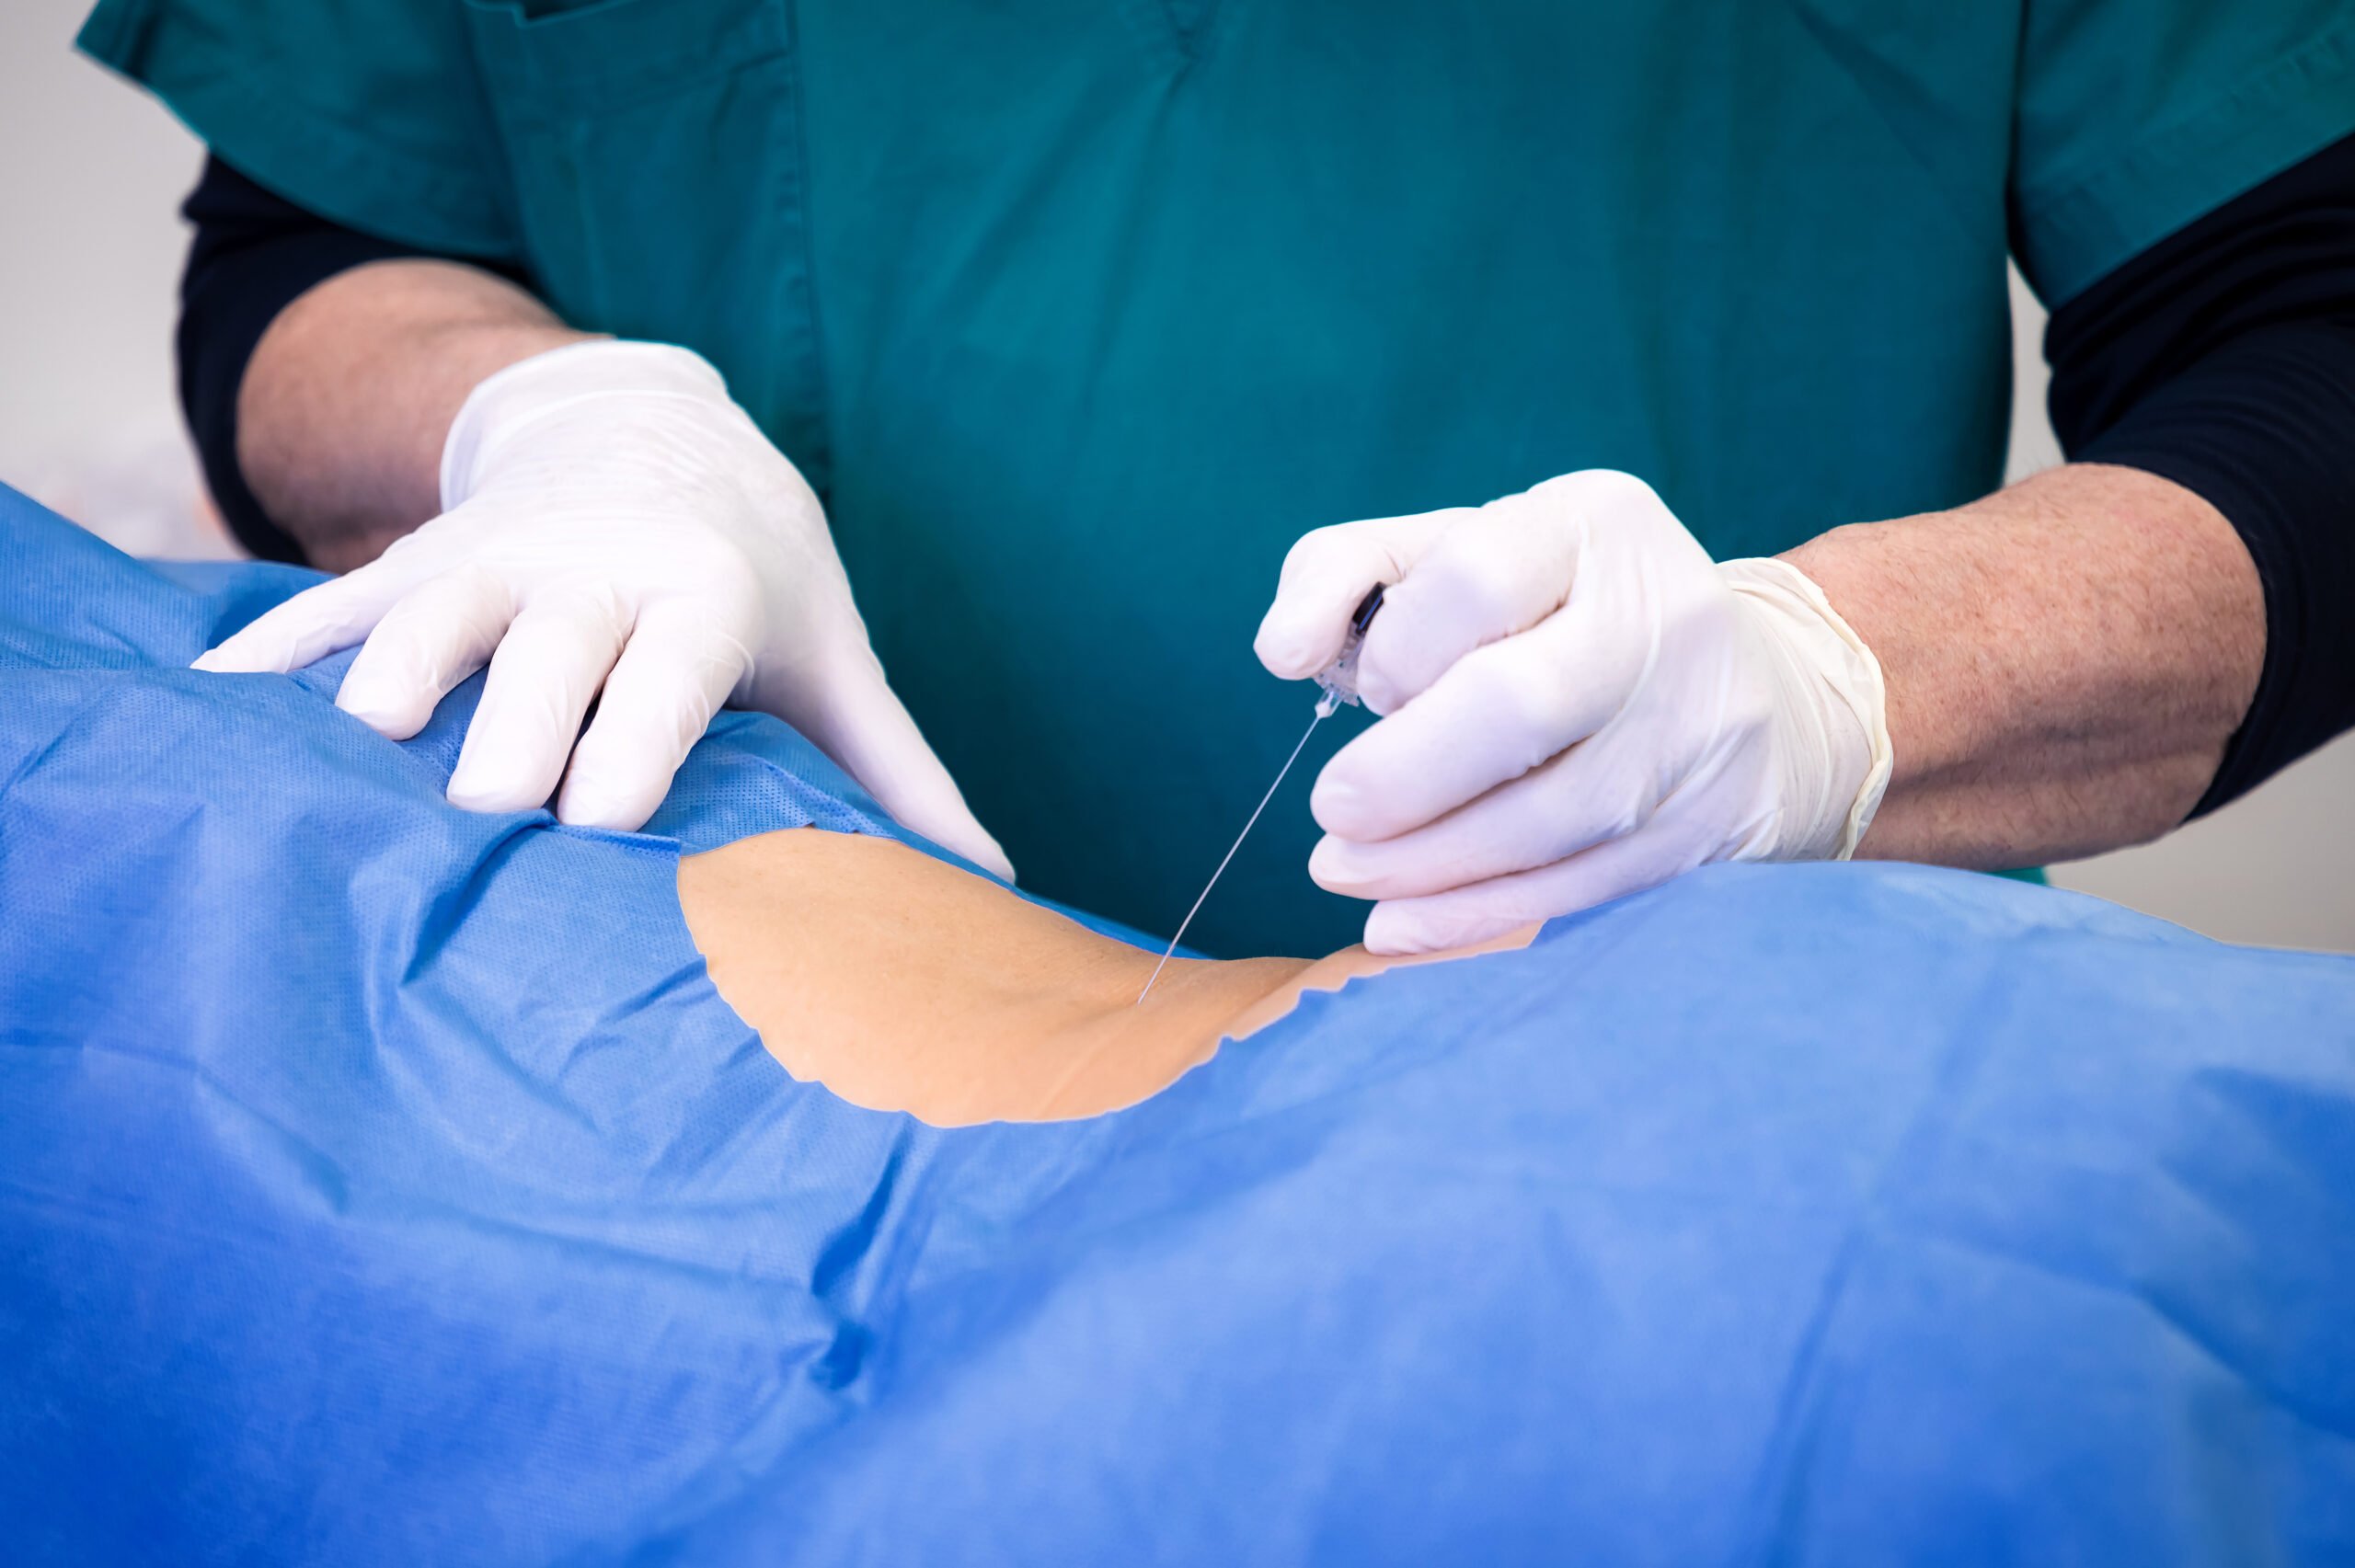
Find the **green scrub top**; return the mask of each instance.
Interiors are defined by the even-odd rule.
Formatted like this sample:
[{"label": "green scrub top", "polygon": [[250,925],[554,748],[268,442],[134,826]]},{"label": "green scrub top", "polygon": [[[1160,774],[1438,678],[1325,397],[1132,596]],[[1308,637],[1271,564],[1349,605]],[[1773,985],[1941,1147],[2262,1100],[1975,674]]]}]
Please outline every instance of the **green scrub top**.
[{"label": "green scrub top", "polygon": [[[1776,552],[1834,524],[1954,506],[1999,484],[2011,388],[2005,256],[2055,303],[2183,224],[2355,128],[2355,0],[1473,0],[1429,6],[1322,0],[103,0],[82,45],[155,92],[230,164],[300,205],[395,241],[523,262],[570,323],[696,349],[821,491],[876,646],[899,691],[1031,888],[1166,934],[1309,720],[1313,690],[1267,677],[1249,647],[1288,544],[1318,524],[1479,501],[1588,465],[1642,475],[1719,557]],[[1327,726],[1194,928],[1206,951],[1311,953],[1354,939],[1364,908],[1313,887],[1305,777],[1365,716]]]}]

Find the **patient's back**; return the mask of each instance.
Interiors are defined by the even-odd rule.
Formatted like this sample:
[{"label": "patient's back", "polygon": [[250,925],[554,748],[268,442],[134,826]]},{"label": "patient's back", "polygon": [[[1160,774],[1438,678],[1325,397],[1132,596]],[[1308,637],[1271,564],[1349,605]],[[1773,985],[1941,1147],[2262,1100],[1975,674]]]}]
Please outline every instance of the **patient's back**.
[{"label": "patient's back", "polygon": [[796,823],[890,831],[848,782],[773,720],[726,716],[645,836],[569,831],[539,814],[469,817],[440,798],[472,691],[397,747],[331,708],[341,659],[293,678],[200,676],[186,660],[309,578],[281,567],[149,568],[0,495],[0,1359],[12,1369],[0,1437],[0,1510],[34,1559],[196,1561],[261,1554],[412,1562],[648,1554],[698,1562],[2333,1561],[2355,1542],[2355,964],[2228,948],[2072,895],[1916,867],[1723,868],[1547,928],[1527,950],[1392,973],[1319,996],[1132,1111],[1081,1123],[945,1130],[854,1107],[787,1076],[712,990],[671,897],[676,853]]}]

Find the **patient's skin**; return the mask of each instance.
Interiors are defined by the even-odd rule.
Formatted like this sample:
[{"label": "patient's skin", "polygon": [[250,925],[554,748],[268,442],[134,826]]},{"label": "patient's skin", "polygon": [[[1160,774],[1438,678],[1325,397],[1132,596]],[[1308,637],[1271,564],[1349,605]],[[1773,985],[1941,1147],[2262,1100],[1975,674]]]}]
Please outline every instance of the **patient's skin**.
[{"label": "patient's skin", "polygon": [[[759,835],[681,862],[678,890],[688,926],[722,995],[792,1074],[868,1108],[907,1111],[937,1126],[1097,1115],[1143,1100],[1213,1054],[1222,1037],[1244,1035],[1288,1013],[1304,989],[1337,990],[1347,979],[1423,959],[1381,959],[1356,946],[1315,962],[1287,957],[1229,961],[1172,959],[1142,1007],[1135,1001],[1158,956],[1099,935],[997,885],[888,839],[802,829]],[[1534,926],[1474,950],[1526,945]]]}]

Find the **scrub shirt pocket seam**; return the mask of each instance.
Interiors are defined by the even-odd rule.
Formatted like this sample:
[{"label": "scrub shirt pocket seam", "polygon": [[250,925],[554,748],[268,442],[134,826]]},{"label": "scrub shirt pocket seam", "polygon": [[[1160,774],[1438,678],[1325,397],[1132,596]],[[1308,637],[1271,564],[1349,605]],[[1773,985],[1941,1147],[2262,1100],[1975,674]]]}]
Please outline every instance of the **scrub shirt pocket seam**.
[{"label": "scrub shirt pocket seam", "polygon": [[[613,309],[608,251],[598,223],[597,201],[585,184],[575,187],[571,193],[580,235],[585,289],[593,310],[601,319],[610,318]],[[584,161],[585,127],[579,120],[551,124],[551,130],[561,135],[576,166]]]},{"label": "scrub shirt pocket seam", "polygon": [[639,78],[626,74],[574,82],[574,92],[564,95],[528,91],[518,96],[524,111],[546,117],[567,112],[565,102],[592,104],[596,112],[615,112],[668,100],[684,91],[717,84],[767,64],[791,58],[793,51],[787,49],[745,56],[694,73],[664,77]]},{"label": "scrub shirt pocket seam", "polygon": [[783,11],[787,19],[782,30],[752,24],[726,31],[699,53],[668,52],[580,69],[580,40],[650,9],[649,0],[611,0],[537,17],[524,15],[518,0],[462,0],[477,39],[511,62],[526,62],[526,79],[517,85],[518,95],[534,108],[551,113],[590,106],[601,110],[624,109],[724,79],[795,52],[796,22],[787,0],[740,0],[714,5],[721,22],[748,22]]}]

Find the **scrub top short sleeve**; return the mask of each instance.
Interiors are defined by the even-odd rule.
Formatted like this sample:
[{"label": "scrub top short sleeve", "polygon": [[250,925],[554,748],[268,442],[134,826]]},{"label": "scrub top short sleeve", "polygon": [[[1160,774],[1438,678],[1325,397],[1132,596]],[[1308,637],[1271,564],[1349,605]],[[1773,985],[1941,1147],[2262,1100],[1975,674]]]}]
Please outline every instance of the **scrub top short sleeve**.
[{"label": "scrub top short sleeve", "polygon": [[2055,306],[2165,236],[2355,129],[2355,6],[2345,0],[2028,0],[2016,109],[2011,196],[2014,245],[2025,273],[2045,303]]},{"label": "scrub top short sleeve", "polygon": [[226,162],[286,199],[339,223],[420,248],[503,259],[519,259],[520,246],[490,112],[470,51],[464,12],[458,5],[380,0],[102,0],[78,37],[81,50],[152,90]]}]

